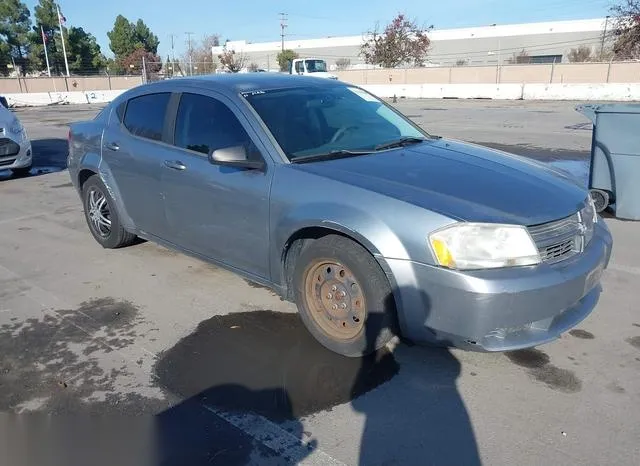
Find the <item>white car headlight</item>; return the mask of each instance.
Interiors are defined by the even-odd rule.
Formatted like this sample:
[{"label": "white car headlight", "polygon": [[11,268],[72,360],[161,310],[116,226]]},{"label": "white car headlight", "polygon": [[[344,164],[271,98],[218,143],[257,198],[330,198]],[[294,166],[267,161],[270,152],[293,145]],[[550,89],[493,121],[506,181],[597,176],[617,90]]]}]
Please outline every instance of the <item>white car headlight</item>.
[{"label": "white car headlight", "polygon": [[434,232],[429,235],[429,243],[439,265],[444,267],[462,270],[480,269],[532,265],[539,264],[541,260],[538,250],[526,227],[517,225],[473,223],[459,223]]}]

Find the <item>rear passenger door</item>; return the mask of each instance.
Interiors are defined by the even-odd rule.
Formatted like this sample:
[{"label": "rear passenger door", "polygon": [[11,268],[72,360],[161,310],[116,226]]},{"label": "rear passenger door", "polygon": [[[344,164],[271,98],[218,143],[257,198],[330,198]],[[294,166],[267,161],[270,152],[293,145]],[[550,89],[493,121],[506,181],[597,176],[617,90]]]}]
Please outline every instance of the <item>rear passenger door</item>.
[{"label": "rear passenger door", "polygon": [[170,149],[166,142],[166,127],[167,111],[171,96],[171,92],[162,92],[135,96],[116,109],[104,134],[102,151],[103,161],[111,172],[118,192],[116,194],[123,204],[127,214],[139,230],[155,236],[162,237],[166,234],[166,225],[160,179],[162,171],[162,162]]},{"label": "rear passenger door", "polygon": [[[267,157],[263,157],[257,135],[234,104],[224,96],[213,93],[183,92],[180,97],[175,118],[174,145],[173,153],[163,170],[162,181],[165,198],[165,213],[171,234],[171,241],[191,251],[262,278],[268,278],[269,210],[269,193],[273,169]],[[210,150],[242,145],[255,158],[262,158],[267,163],[262,171],[212,164],[208,158]]]}]

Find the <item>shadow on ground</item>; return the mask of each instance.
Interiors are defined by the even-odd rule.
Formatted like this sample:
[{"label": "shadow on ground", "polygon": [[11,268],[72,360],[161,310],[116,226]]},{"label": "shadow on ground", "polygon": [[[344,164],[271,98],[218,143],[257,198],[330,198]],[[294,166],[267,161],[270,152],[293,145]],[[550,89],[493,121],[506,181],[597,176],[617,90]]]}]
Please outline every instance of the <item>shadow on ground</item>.
[{"label": "shadow on ground", "polygon": [[[162,464],[217,464],[278,463],[296,464],[317,449],[330,453],[337,445],[324,445],[305,429],[303,421],[306,416],[347,404],[365,417],[363,425],[349,414],[335,413],[335,431],[331,437],[354,439],[361,432],[360,445],[345,447],[351,452],[358,452],[358,465],[407,464],[478,464],[479,460],[473,430],[463,402],[458,394],[455,382],[460,372],[460,364],[448,350],[401,346],[393,353],[386,347],[365,358],[346,358],[326,350],[310,336],[297,314],[279,313],[265,310],[217,316],[201,323],[196,330],[162,355],[155,369],[162,388],[184,400],[158,416],[158,451]],[[317,452],[321,463],[326,453]]]},{"label": "shadow on ground", "polygon": [[[67,168],[68,143],[65,139],[55,138],[37,139],[32,140],[33,161],[33,165],[29,175],[23,177],[24,178],[61,171]],[[0,181],[20,178],[19,176],[15,175],[9,170],[0,170]]]}]

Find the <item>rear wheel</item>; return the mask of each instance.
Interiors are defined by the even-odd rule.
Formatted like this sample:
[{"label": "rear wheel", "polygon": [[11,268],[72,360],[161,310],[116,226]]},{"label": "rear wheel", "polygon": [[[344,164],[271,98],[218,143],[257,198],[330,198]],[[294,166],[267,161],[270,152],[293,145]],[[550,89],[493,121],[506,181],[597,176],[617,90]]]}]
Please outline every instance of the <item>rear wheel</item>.
[{"label": "rear wheel", "polygon": [[302,251],[296,263],[294,282],[296,302],[303,322],[312,335],[323,345],[330,350],[345,356],[354,357],[368,354],[382,347],[393,338],[396,327],[396,312],[391,288],[385,275],[377,262],[365,248],[349,239],[336,235],[329,235],[315,241]]},{"label": "rear wheel", "polygon": [[135,241],[136,236],[126,231],[122,226],[115,207],[114,202],[104,184],[101,180],[98,175],[91,175],[83,185],[82,190],[82,194],[86,221],[93,236],[104,248],[113,249],[127,246],[131,244]]}]

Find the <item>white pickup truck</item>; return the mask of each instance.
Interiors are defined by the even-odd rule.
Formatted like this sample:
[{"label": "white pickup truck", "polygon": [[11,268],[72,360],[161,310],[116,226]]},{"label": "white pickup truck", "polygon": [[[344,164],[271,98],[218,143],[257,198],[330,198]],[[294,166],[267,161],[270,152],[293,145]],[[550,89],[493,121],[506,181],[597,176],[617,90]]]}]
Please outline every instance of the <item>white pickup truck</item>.
[{"label": "white pickup truck", "polygon": [[338,77],[332,74],[327,71],[327,65],[325,60],[316,58],[296,58],[289,62],[289,74],[308,75],[316,77],[331,79],[338,79]]}]

